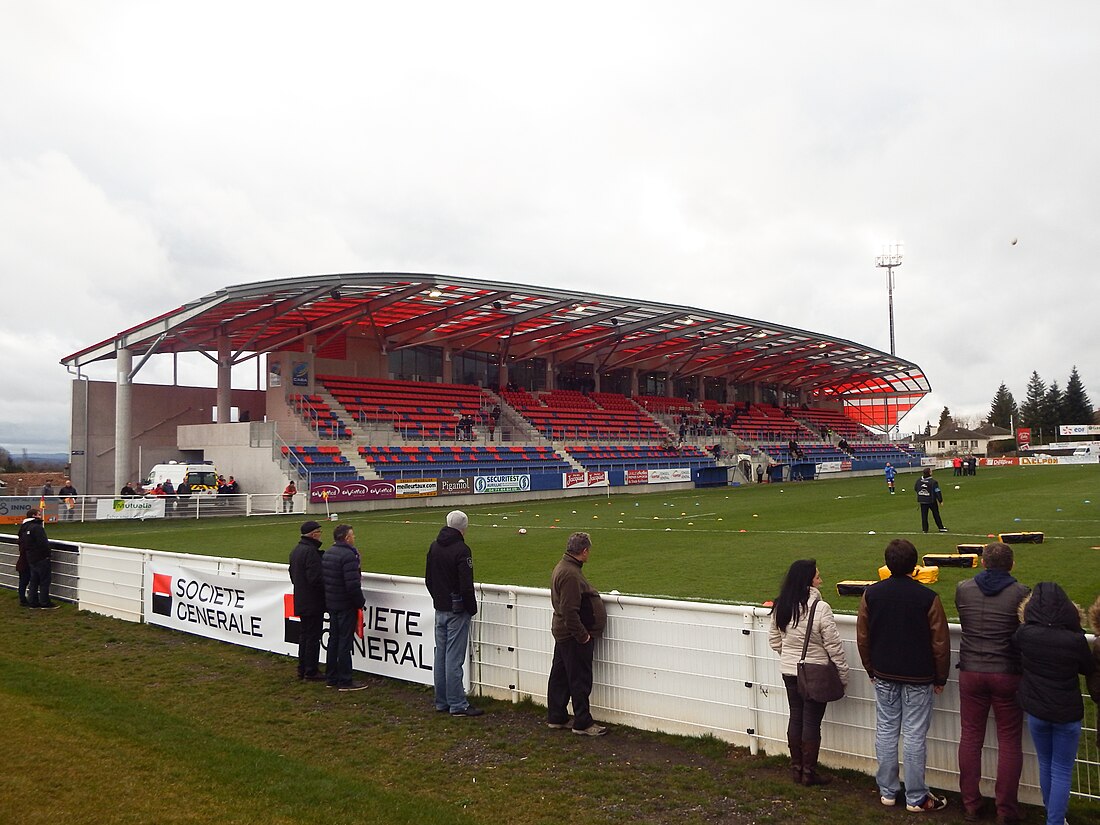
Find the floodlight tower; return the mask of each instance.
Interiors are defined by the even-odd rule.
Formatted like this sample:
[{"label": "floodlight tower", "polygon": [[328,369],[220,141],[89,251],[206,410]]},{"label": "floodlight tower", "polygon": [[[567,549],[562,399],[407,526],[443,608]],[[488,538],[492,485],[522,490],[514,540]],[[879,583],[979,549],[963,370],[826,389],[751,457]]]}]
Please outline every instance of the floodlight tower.
[{"label": "floodlight tower", "polygon": [[897,244],[892,247],[887,247],[883,254],[876,257],[876,268],[886,268],[888,273],[888,299],[890,346],[890,354],[895,355],[894,311],[893,306],[894,268],[902,266],[902,258],[901,245]]}]

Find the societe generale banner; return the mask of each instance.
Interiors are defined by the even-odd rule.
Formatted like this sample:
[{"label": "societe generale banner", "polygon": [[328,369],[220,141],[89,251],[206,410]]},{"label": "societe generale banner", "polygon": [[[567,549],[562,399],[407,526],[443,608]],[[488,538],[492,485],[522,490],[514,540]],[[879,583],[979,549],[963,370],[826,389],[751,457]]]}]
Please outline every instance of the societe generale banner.
[{"label": "societe generale banner", "polygon": [[[146,564],[144,617],[147,623],[230,643],[297,657],[300,622],[294,609],[291,581],[223,576],[153,559]],[[363,612],[362,633],[353,639],[353,668],[357,670],[423,684],[433,684],[434,630],[434,610],[430,597],[365,589],[366,607]],[[321,638],[324,651],[328,648],[328,622]]]}]

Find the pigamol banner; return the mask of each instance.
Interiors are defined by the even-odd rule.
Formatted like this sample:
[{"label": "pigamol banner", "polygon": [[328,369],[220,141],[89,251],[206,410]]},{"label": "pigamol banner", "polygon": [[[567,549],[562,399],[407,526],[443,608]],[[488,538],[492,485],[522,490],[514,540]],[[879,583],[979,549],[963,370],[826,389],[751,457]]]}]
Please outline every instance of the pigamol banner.
[{"label": "pigamol banner", "polygon": [[[244,646],[297,657],[300,623],[294,607],[291,581],[223,576],[151,558],[145,569],[145,618],[147,623]],[[366,604],[353,645],[353,669],[422,684],[433,684],[432,668],[434,653],[434,610],[430,597],[364,589]],[[322,637],[323,661],[328,643],[327,617]]]}]

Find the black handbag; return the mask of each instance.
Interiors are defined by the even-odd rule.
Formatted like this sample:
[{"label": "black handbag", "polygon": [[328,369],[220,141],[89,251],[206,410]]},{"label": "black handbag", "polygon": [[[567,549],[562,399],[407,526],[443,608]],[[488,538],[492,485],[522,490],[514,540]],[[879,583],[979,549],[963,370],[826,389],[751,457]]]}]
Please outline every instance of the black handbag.
[{"label": "black handbag", "polygon": [[803,699],[824,703],[838,700],[844,697],[845,689],[836,666],[831,657],[826,665],[805,662],[810,634],[813,629],[813,618],[819,600],[814,600],[809,612],[801,657],[797,664],[797,684],[799,693]]}]

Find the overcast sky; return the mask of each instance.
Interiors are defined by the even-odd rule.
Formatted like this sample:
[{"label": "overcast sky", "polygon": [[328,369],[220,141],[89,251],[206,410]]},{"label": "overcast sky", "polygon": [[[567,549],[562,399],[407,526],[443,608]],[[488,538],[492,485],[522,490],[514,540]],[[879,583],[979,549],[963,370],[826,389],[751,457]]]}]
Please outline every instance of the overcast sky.
[{"label": "overcast sky", "polygon": [[[68,449],[70,377],[57,361],[70,353],[219,288],[250,281],[335,272],[410,270],[551,286],[690,305],[782,323],[889,350],[886,274],[873,263],[886,245],[905,244],[894,295],[897,353],[924,368],[934,391],[901,425],[906,432],[936,421],[944,404],[960,417],[985,415],[1002,380],[1021,402],[1031,370],[1063,386],[1075,363],[1094,404],[1100,404],[1097,262],[1100,258],[1100,147],[1096,84],[1100,74],[1100,5],[1095,2],[777,2],[343,3],[0,0],[0,265],[8,307],[0,335],[0,447],[53,451]],[[181,381],[215,385],[214,366],[197,361],[181,371]],[[255,387],[255,367],[244,366],[234,383]],[[91,376],[114,379],[113,364]],[[155,364],[137,380],[156,379]]]}]

